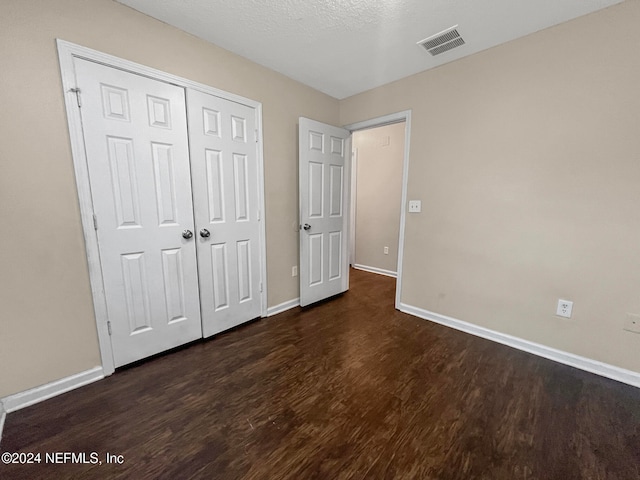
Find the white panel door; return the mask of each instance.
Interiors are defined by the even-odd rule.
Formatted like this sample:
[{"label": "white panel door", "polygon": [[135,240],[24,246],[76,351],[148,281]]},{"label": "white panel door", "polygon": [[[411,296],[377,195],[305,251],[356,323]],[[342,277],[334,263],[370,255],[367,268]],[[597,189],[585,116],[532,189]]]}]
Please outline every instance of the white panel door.
[{"label": "white panel door", "polygon": [[301,117],[299,121],[299,190],[300,214],[300,304],[304,306],[343,292],[348,289],[348,203],[347,198],[348,160],[351,150],[351,139],[349,131]]},{"label": "white panel door", "polygon": [[256,109],[195,90],[188,90],[189,135],[191,152],[192,181],[195,209],[199,281],[201,294],[201,312],[204,337],[210,336],[261,316],[261,281],[259,188]]},{"label": "white panel door", "polygon": [[81,92],[81,113],[90,182],[97,227],[97,234],[115,367],[121,366],[202,337],[199,306],[195,238],[183,238],[183,231],[194,229],[190,178],[186,110],[184,89],[169,84],[80,59],[75,59],[76,80]]}]

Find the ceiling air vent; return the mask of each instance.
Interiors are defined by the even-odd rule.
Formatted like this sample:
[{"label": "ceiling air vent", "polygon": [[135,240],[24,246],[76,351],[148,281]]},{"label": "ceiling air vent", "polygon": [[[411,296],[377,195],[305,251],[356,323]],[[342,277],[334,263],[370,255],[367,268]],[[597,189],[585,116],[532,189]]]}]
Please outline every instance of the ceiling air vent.
[{"label": "ceiling air vent", "polygon": [[457,25],[416,43],[425,48],[433,57],[447,51],[465,44],[465,42],[457,30]]}]

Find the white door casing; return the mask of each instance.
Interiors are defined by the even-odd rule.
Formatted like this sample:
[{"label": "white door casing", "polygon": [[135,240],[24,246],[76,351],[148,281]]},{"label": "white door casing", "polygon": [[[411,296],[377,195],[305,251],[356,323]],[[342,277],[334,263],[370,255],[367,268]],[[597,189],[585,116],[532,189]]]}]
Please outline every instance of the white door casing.
[{"label": "white door casing", "polygon": [[192,179],[196,223],[198,268],[201,293],[201,311],[204,337],[210,336],[261,316],[261,287],[262,283],[260,241],[261,217],[259,197],[259,173],[257,143],[256,112],[253,108],[199,91],[189,90],[187,96]]},{"label": "white door casing", "polygon": [[356,183],[358,168],[358,149],[354,147],[352,150],[350,177],[350,207],[349,230],[350,231],[349,238],[349,262],[350,266],[355,265],[355,259],[356,231],[355,227],[356,223],[356,210],[357,188],[357,181]]},{"label": "white door casing", "polygon": [[[411,110],[407,110],[351,124],[344,126],[351,132],[388,125],[394,123],[405,122],[404,154],[402,180],[402,188],[400,210],[400,230],[397,268],[395,304],[396,309],[400,309],[401,304],[402,292],[404,245],[404,239],[406,220],[407,190],[410,149],[411,123]],[[355,214],[351,219],[350,226],[355,229]]]},{"label": "white door casing", "polygon": [[194,229],[189,164],[185,94],[183,88],[78,58],[74,59],[77,84],[82,96],[81,116],[98,240],[106,306],[112,334],[111,341],[115,366],[120,366],[202,337],[196,262],[195,238],[184,239],[182,231]]},{"label": "white door casing", "polygon": [[351,135],[347,130],[301,117],[299,121],[299,170],[300,248],[300,305],[305,306],[343,292],[347,290],[349,278],[348,261],[349,177],[351,146]]}]

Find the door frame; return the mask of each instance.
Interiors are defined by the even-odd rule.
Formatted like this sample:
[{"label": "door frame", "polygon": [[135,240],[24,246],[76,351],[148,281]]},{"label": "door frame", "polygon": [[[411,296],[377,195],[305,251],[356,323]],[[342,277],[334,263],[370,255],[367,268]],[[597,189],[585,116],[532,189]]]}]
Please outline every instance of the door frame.
[{"label": "door frame", "polygon": [[350,203],[349,207],[350,215],[348,225],[349,223],[349,250],[348,254],[349,258],[349,265],[354,268],[355,264],[355,245],[356,239],[355,232],[356,218],[357,180],[358,156],[358,148],[353,146],[353,131],[351,131],[352,137],[352,144],[350,179],[349,181],[350,185],[350,190],[349,199]]},{"label": "door frame", "polygon": [[97,235],[94,225],[93,205],[91,194],[80,112],[78,106],[78,98],[75,92],[76,84],[73,58],[80,58],[168,83],[187,89],[193,89],[251,107],[256,111],[258,174],[258,192],[261,224],[260,229],[260,272],[263,288],[261,294],[261,317],[267,317],[266,252],[266,234],[262,113],[262,104],[256,101],[133,62],[59,39],[56,39],[70,142],[76,182],[88,267],[102,366],[105,376],[113,374],[115,368],[110,337],[107,324],[108,319]]},{"label": "door frame", "polygon": [[[398,123],[405,122],[404,154],[403,163],[401,196],[400,211],[400,220],[396,285],[395,308],[400,309],[402,293],[402,272],[405,235],[408,175],[410,150],[411,122],[411,110],[406,110],[351,124],[342,127],[352,132]],[[355,213],[356,191],[355,187],[351,189],[351,205],[350,228],[355,242]],[[352,154],[352,163],[350,183],[353,187],[357,170],[353,168],[353,163],[357,161],[357,155]],[[349,253],[351,259],[355,260],[355,244],[354,251]]]}]

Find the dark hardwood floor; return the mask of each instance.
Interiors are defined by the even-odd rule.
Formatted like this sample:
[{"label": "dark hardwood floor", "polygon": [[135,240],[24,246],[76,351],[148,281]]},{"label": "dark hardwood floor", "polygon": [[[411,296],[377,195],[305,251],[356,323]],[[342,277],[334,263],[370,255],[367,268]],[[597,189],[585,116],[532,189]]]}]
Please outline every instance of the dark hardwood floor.
[{"label": "dark hardwood floor", "polygon": [[[351,291],[332,300],[304,310],[299,308],[259,321],[114,374],[104,380],[8,415],[1,447],[2,452],[42,452],[42,464],[0,466],[0,478],[247,479],[635,479],[640,478],[640,390],[394,311],[394,279],[358,271],[351,271]],[[97,452],[102,462],[107,452],[123,456],[124,464],[45,464],[45,452],[86,452]]]}]

